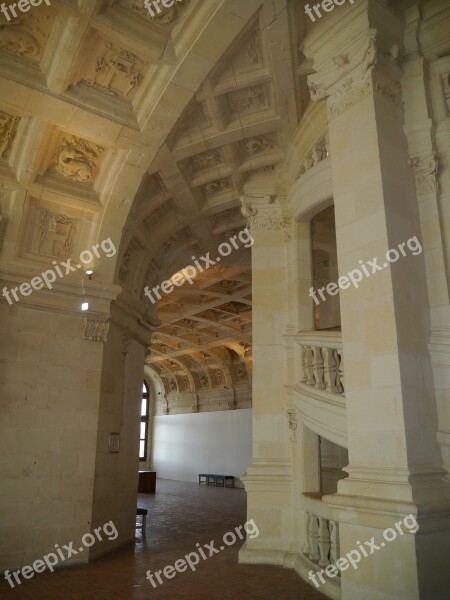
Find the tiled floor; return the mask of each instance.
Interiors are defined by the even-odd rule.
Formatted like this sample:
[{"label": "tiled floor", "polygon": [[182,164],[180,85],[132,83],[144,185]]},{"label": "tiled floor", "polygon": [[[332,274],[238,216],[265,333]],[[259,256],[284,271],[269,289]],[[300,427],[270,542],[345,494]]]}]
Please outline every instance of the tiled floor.
[{"label": "tiled floor", "polygon": [[213,539],[219,548],[223,535],[246,521],[246,505],[245,492],[240,489],[228,489],[200,486],[192,484],[158,480],[156,494],[140,495],[139,505],[149,508],[146,538],[137,532],[135,545],[121,549],[91,564],[38,575],[12,590],[4,580],[0,584],[0,599],[5,600],[179,600],[321,600],[325,598],[304,582],[292,571],[276,567],[245,565],[238,565],[237,556],[242,540],[199,564],[195,573],[186,570],[154,589],[145,576],[147,570],[158,571],[196,549],[196,543],[207,544]]}]

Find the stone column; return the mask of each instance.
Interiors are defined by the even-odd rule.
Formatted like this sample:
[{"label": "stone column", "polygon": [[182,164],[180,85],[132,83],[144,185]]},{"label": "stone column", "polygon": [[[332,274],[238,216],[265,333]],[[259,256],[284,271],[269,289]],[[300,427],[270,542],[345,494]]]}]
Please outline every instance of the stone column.
[{"label": "stone column", "polygon": [[258,538],[248,539],[240,554],[240,562],[255,563],[282,564],[293,539],[292,488],[292,455],[289,436],[289,421],[286,414],[286,394],[284,389],[286,362],[283,334],[288,323],[287,268],[285,221],[280,204],[269,195],[257,195],[242,198],[242,212],[248,219],[248,225],[254,240],[252,248],[253,355],[254,365],[252,389],[253,423],[253,455],[252,462],[243,478],[248,500],[248,519],[254,519],[260,531]]},{"label": "stone column", "polygon": [[[403,15],[376,0],[361,0],[357,4],[335,11],[315,27],[305,40],[304,53],[313,61],[315,74],[310,76],[308,83],[313,100],[325,100],[328,108],[339,270],[341,276],[366,264],[369,275],[363,275],[358,288],[352,286],[340,292],[345,369],[349,455],[348,478],[339,482],[337,495],[325,497],[325,501],[342,508],[340,521],[341,557],[373,537],[380,549],[365,558],[363,554],[356,570],[351,567],[342,572],[342,598],[349,600],[392,598],[408,600],[445,598],[450,581],[447,556],[450,549],[450,492],[444,480],[440,454],[436,441],[436,403],[433,389],[428,348],[429,311],[423,253],[408,251],[395,262],[388,264],[387,253],[415,236],[420,240],[420,215],[403,126],[402,93],[401,83],[403,72],[399,63],[404,33]],[[389,543],[382,535],[385,528],[392,527],[410,513],[417,518],[420,530],[404,525]],[[367,263],[375,258],[382,269],[375,269]]]},{"label": "stone column", "polygon": [[[410,164],[415,177],[423,243],[426,248],[425,261],[430,312],[430,351],[433,366],[439,425],[438,439],[441,445],[445,469],[450,473],[450,308],[450,281],[448,277],[448,246],[445,241],[448,230],[446,208],[450,206],[450,192],[448,134],[448,119],[450,108],[445,105],[445,96],[437,84],[442,81],[444,93],[448,84],[448,69],[443,62],[445,58],[432,60],[427,52],[425,57],[417,34],[422,28],[422,11],[420,5],[409,7],[406,14],[405,57],[402,85],[404,91],[405,125],[410,157]],[[441,25],[436,19],[433,25],[437,31]],[[433,108],[433,102],[439,106],[440,110]]]}]

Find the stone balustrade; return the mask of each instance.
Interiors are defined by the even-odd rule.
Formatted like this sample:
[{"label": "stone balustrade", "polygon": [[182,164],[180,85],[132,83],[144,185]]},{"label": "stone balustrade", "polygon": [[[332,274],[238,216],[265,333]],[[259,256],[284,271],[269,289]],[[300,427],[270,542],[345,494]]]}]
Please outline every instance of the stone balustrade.
[{"label": "stone balustrade", "polygon": [[306,512],[306,543],[304,549],[304,554],[312,561],[317,563],[322,569],[329,565],[334,565],[340,556],[339,543],[339,523],[335,521],[310,512]]},{"label": "stone balustrade", "polygon": [[308,339],[299,339],[301,362],[301,373],[300,382],[304,384],[318,389],[322,389],[335,394],[344,394],[344,380],[343,353],[340,335],[334,339],[322,337],[319,332],[314,332],[315,334],[309,334]]}]

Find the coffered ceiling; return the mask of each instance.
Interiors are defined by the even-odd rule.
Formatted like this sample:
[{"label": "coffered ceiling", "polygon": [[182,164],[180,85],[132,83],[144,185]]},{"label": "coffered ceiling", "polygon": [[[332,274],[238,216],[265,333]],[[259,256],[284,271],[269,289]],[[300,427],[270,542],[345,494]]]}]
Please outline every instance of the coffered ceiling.
[{"label": "coffered ceiling", "polygon": [[287,147],[306,102],[305,75],[308,71],[297,48],[305,25],[298,5],[281,0],[184,0],[152,19],[141,0],[91,2],[87,0],[53,0],[50,7],[43,5],[22,14],[13,24],[0,27],[0,83],[5,92],[0,103],[0,176],[2,184],[1,210],[9,224],[1,256],[2,264],[28,273],[60,257],[75,256],[94,241],[111,237],[120,245],[118,257],[95,265],[97,277],[119,283],[127,300],[141,313],[159,321],[146,362],[168,389],[183,388],[182,375],[192,390],[250,379],[251,369],[251,282],[250,249],[241,244],[222,262],[197,275],[193,284],[177,288],[154,306],[143,294],[144,286],[155,287],[206,253],[217,258],[218,247],[246,227],[239,206],[244,187],[276,185]]}]

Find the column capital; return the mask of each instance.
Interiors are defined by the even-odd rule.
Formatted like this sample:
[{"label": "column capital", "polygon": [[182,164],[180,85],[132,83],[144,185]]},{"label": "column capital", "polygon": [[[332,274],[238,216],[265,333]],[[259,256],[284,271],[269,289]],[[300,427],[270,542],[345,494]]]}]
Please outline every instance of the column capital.
[{"label": "column capital", "polygon": [[247,226],[252,231],[282,231],[287,223],[287,218],[283,216],[283,209],[279,202],[274,199],[271,195],[257,196],[242,195],[240,198],[241,202],[241,213],[247,220]]},{"label": "column capital", "polygon": [[[308,87],[313,101],[327,99],[330,118],[337,117],[370,93],[376,93],[399,105],[401,101],[401,89],[400,80],[403,72],[400,67],[401,47],[402,41],[401,28],[394,25],[388,33],[381,30],[380,13],[382,7],[373,0],[367,0],[358,8],[354,7],[347,17],[330,25],[326,30],[322,28],[308,36],[300,49],[312,63],[315,73],[308,76]],[[377,18],[373,19],[372,10],[374,5],[377,9]],[[325,37],[335,40],[332,44],[324,44]],[[368,21],[376,21],[376,27],[370,27]],[[387,13],[395,23],[395,18],[391,13]]]}]

